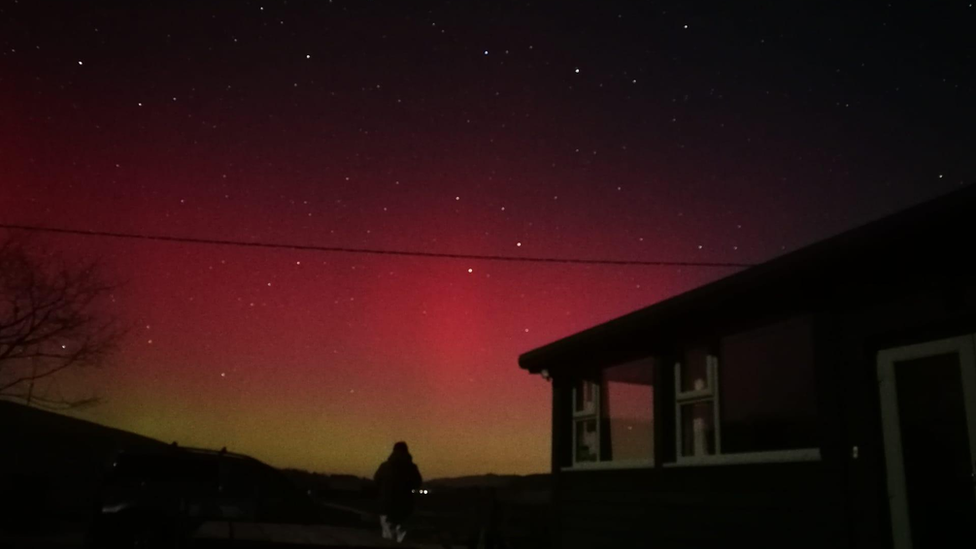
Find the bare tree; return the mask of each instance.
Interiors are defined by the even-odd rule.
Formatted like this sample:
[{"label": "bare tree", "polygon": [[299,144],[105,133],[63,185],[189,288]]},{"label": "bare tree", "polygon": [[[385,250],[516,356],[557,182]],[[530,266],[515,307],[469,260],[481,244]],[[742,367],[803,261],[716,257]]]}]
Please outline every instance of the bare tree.
[{"label": "bare tree", "polygon": [[105,281],[98,262],[70,263],[58,256],[44,252],[26,240],[8,236],[0,239],[0,397],[52,409],[68,409],[98,403],[98,397],[67,396],[45,389],[55,377],[68,371],[101,366],[115,349],[122,333],[116,320],[97,310],[102,301],[110,295],[115,287]]}]

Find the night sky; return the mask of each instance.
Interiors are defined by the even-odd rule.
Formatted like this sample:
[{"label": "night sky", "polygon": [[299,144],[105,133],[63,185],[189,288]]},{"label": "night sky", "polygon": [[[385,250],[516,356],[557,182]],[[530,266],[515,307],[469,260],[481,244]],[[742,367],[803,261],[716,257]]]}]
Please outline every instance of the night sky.
[{"label": "night sky", "polygon": [[[443,253],[656,261],[757,263],[972,182],[976,173],[976,8],[968,1],[885,3],[726,2],[714,5],[664,2],[487,4],[463,2],[322,2],[114,3],[7,1],[0,3],[0,223],[197,238]],[[549,466],[550,386],[517,368],[517,354],[737,271],[733,268],[555,264],[335,253],[38,234],[38,243],[69,256],[102,258],[111,275],[125,284],[105,307],[133,328],[111,366],[46,387],[66,394],[99,393],[106,402],[75,415],[181,444],[237,450],[279,466],[370,476],[396,440],[406,439],[425,476],[544,472]]]}]

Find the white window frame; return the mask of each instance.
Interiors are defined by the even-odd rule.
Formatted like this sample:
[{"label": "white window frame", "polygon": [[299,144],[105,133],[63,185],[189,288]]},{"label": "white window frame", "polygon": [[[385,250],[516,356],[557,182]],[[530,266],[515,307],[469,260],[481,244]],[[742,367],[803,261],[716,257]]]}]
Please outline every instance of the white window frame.
[{"label": "white window frame", "polygon": [[[721,455],[721,441],[720,430],[718,377],[717,373],[718,359],[715,355],[708,354],[706,358],[706,387],[702,389],[694,389],[690,391],[682,391],[681,362],[676,362],[675,367],[675,389],[676,459],[678,463],[711,458],[716,455]],[[710,401],[713,408],[713,441],[714,454],[700,456],[696,455],[683,455],[682,406]]]},{"label": "white window frame", "polygon": [[[589,410],[585,409],[580,411],[576,409],[577,400],[580,396],[576,386],[573,387],[572,394],[572,408],[573,412],[572,423],[572,467],[575,468],[593,466],[600,463],[601,455],[601,424],[600,412],[601,404],[600,400],[601,384],[585,379],[581,381],[584,385],[588,384],[591,385],[593,409]],[[577,439],[578,425],[591,420],[595,421],[597,444],[595,461],[577,461]]]},{"label": "white window frame", "polygon": [[[662,464],[663,467],[730,465],[742,464],[809,462],[822,461],[820,448],[809,448],[733,453],[721,453],[721,429],[720,394],[717,356],[709,354],[706,359],[707,386],[700,390],[682,391],[681,362],[675,363],[675,385],[676,461]],[[683,455],[681,406],[699,402],[713,402],[714,442],[715,453],[708,455]]]},{"label": "white window frame", "polygon": [[[594,408],[592,412],[586,410],[576,411],[576,405],[578,393],[578,389],[574,386],[572,390],[572,431],[571,466],[562,467],[560,471],[576,471],[622,469],[654,468],[655,464],[654,456],[644,459],[637,459],[602,461],[602,403],[602,380],[603,370],[601,370],[601,383],[585,380],[581,380],[585,384],[590,384],[592,388]],[[595,419],[597,431],[596,461],[577,461],[577,423]]]}]

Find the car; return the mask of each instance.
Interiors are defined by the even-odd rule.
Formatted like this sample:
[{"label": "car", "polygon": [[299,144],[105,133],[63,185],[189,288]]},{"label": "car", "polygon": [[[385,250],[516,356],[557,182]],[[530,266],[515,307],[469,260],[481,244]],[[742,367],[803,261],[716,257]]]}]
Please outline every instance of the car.
[{"label": "car", "polygon": [[312,524],[329,524],[337,526],[359,526],[362,519],[358,514],[321,506],[278,470],[251,457],[227,452],[170,446],[162,450],[121,452],[104,475],[88,545],[93,548],[184,547],[205,524],[221,523]]}]

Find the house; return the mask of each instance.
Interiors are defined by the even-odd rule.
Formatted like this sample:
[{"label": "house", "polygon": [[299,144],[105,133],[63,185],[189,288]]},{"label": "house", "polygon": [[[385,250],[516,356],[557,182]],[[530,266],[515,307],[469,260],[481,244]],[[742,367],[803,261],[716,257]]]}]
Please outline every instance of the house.
[{"label": "house", "polygon": [[976,366],[973,361],[976,318],[976,189],[974,185],[520,355],[519,367],[552,381],[553,544],[560,548],[628,547],[681,548],[730,547],[890,548],[976,547]]}]

